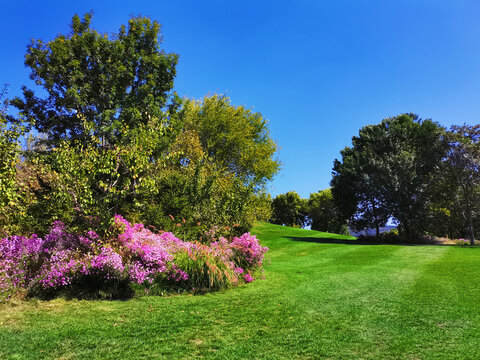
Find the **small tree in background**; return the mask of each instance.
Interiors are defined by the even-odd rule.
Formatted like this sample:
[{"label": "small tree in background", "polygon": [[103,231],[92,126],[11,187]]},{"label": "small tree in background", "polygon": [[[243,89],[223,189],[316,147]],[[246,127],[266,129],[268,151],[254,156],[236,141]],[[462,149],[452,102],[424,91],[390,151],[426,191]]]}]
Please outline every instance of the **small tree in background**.
[{"label": "small tree in background", "polygon": [[299,194],[294,191],[290,191],[285,194],[280,194],[275,197],[272,202],[272,217],[270,221],[274,224],[297,227],[303,227],[307,225],[308,221],[306,205],[307,205],[306,201],[299,196]]},{"label": "small tree in background", "polygon": [[311,223],[311,229],[314,230],[334,233],[343,234],[349,233],[346,224],[346,220],[342,218],[336,207],[331,190],[332,189],[326,189],[315,193],[310,194],[307,204],[308,217]]}]

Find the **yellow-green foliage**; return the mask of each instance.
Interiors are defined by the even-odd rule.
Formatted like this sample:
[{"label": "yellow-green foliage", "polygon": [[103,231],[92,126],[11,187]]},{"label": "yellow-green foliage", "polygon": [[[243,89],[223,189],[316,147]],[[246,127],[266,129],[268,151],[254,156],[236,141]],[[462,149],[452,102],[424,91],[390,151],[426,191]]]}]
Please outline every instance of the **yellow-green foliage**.
[{"label": "yellow-green foliage", "polygon": [[0,109],[0,229],[0,233],[7,232],[11,224],[11,217],[23,211],[19,206],[20,187],[16,180],[17,167],[20,161],[20,149],[19,138],[24,134],[25,130],[23,126],[8,123],[4,111]]},{"label": "yellow-green foliage", "polygon": [[195,248],[179,252],[175,254],[175,262],[177,266],[189,274],[188,285],[198,291],[215,290],[229,287],[235,283],[237,278],[233,270],[227,266],[219,258],[213,254],[208,246],[197,243]]}]

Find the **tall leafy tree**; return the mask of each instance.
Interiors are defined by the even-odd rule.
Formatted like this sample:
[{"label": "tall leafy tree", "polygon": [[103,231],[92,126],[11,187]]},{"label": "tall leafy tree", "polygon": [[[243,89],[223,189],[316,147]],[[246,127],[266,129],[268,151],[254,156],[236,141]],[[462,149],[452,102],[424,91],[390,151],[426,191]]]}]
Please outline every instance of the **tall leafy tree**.
[{"label": "tall leafy tree", "polygon": [[[159,222],[165,215],[172,214],[175,218],[182,217],[192,222],[213,226],[241,224],[248,227],[257,219],[265,219],[269,214],[270,201],[264,195],[266,183],[278,172],[279,162],[276,158],[277,145],[269,135],[266,119],[259,113],[251,111],[242,106],[232,105],[228,97],[215,95],[197,101],[185,99],[178,114],[178,133],[170,150],[166,168],[159,179],[158,191],[148,216]],[[252,212],[253,207],[259,210]]]},{"label": "tall leafy tree", "polygon": [[91,28],[92,13],[88,13],[81,18],[75,14],[72,20],[70,34],[59,35],[51,41],[33,40],[26,51],[25,63],[31,70],[30,78],[43,90],[38,97],[33,90],[23,87],[23,98],[14,98],[11,102],[19,111],[21,119],[25,119],[46,136],[47,147],[36,147],[28,157],[35,165],[38,179],[42,177],[38,172],[49,172],[51,181],[38,192],[37,206],[43,209],[41,214],[33,208],[35,218],[58,219],[73,222],[97,215],[106,220],[115,212],[125,212],[128,205],[136,211],[142,208],[141,202],[154,186],[153,171],[162,165],[162,157],[175,137],[174,132],[176,97],[171,94],[178,55],[166,54],[161,48],[160,24],[143,17],[131,18],[126,26],[121,26],[119,32],[113,35],[102,34]]},{"label": "tall leafy tree", "polygon": [[346,149],[341,153],[344,157],[343,163],[336,160],[334,166],[334,176],[331,183],[334,201],[342,216],[349,219],[349,226],[353,229],[357,231],[369,228],[374,228],[378,237],[380,227],[384,226],[388,220],[389,215],[380,189],[375,185],[376,181],[374,171],[368,167],[361,167],[357,158],[358,154],[352,149]]},{"label": "tall leafy tree", "polygon": [[262,189],[267,182],[278,172],[280,164],[276,157],[277,145],[270,136],[267,121],[260,112],[254,112],[242,106],[234,106],[228,97],[216,95],[204,98],[200,101],[186,100],[180,113],[185,131],[195,133],[205,154],[205,161],[215,164],[217,170],[233,175],[246,185],[256,190]]},{"label": "tall leafy tree", "polygon": [[232,105],[226,96],[210,96],[200,101],[182,100],[172,91],[177,55],[165,53],[161,48],[160,24],[143,17],[133,18],[114,35],[102,34],[91,28],[92,13],[81,17],[73,16],[70,34],[57,36],[53,41],[34,40],[28,48],[24,63],[31,68],[31,77],[43,91],[38,95],[24,86],[23,97],[10,101],[19,111],[46,139],[31,146],[28,158],[39,181],[36,205],[31,208],[32,218],[38,218],[39,229],[54,218],[84,226],[97,216],[105,226],[113,214],[120,213],[134,220],[147,220],[150,224],[163,226],[172,219],[181,219],[185,227],[200,224],[206,227],[233,225],[248,227],[258,218],[269,216],[270,201],[265,195],[266,185],[278,171],[279,163],[276,157],[277,145],[270,137],[266,120],[261,114],[239,106]]},{"label": "tall leafy tree", "polygon": [[359,136],[352,138],[353,147],[347,147],[341,151],[342,161],[334,160],[333,177],[331,183],[334,202],[342,217],[349,219],[349,226],[357,232],[366,228],[374,228],[378,237],[381,226],[385,225],[389,218],[389,214],[386,206],[385,197],[381,183],[381,174],[378,168],[384,153],[384,139],[386,135],[381,126],[366,126],[359,131]]},{"label": "tall leafy tree", "polygon": [[336,160],[334,164],[332,184],[332,190],[339,208],[355,223],[362,222],[377,227],[383,224],[391,217],[398,223],[401,234],[409,238],[415,237],[424,230],[433,199],[433,192],[436,182],[436,176],[447,150],[447,145],[444,135],[444,129],[430,119],[422,120],[413,114],[404,114],[386,119],[377,125],[370,125],[361,129],[358,137],[353,137],[352,142],[353,146],[345,148],[342,152],[342,161]]},{"label": "tall leafy tree", "polygon": [[112,35],[102,34],[91,28],[92,13],[87,13],[81,18],[77,15],[73,16],[70,34],[57,36],[53,41],[32,40],[25,57],[25,65],[31,69],[30,78],[45,91],[38,97],[33,90],[23,87],[23,99],[16,97],[12,102],[26,119],[33,123],[38,131],[48,135],[49,143],[58,144],[61,139],[78,140],[84,143],[99,138],[103,146],[111,145],[119,141],[129,128],[134,128],[141,124],[146,124],[153,117],[160,117],[173,85],[178,55],[168,54],[161,49],[160,24],[147,18],[139,17],[130,19],[127,26],[121,26],[118,34]]}]

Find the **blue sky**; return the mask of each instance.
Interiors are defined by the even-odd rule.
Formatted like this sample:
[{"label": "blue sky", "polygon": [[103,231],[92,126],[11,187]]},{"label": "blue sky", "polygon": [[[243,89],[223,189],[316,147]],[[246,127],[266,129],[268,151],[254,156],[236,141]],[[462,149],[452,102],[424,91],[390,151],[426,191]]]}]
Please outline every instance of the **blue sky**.
[{"label": "blue sky", "polygon": [[0,83],[9,83],[9,96],[19,95],[21,85],[33,86],[23,62],[26,47],[31,38],[49,40],[67,31],[73,14],[94,10],[93,27],[102,32],[114,33],[133,15],[149,16],[163,24],[164,50],[180,54],[175,89],[183,96],[198,98],[214,93],[227,93],[235,104],[241,104],[260,112],[269,120],[271,135],[279,144],[282,169],[269,188],[273,195],[295,189],[303,197],[329,186],[333,161],[361,127],[404,112],[415,112],[423,118],[430,118],[447,127],[453,124],[478,124],[480,117],[480,1],[405,1],[358,1],[259,1],[216,1],[212,0],[192,1],[33,1],[16,0],[2,3],[2,19],[0,69]]}]

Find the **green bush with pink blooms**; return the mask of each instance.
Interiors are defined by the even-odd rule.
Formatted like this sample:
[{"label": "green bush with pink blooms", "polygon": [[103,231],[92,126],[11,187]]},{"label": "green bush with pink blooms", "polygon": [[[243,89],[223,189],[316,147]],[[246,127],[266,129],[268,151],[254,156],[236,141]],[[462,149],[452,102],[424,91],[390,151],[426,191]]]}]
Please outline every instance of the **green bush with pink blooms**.
[{"label": "green bush with pink blooms", "polygon": [[[248,231],[255,222],[270,218],[270,199],[266,192],[268,183],[278,171],[277,145],[269,134],[268,123],[262,115],[242,106],[234,106],[228,97],[215,95],[198,100],[183,99],[173,92],[177,55],[166,53],[161,47],[160,24],[147,18],[134,17],[113,36],[91,29],[92,12],[81,17],[75,15],[72,19],[70,32],[47,42],[35,40],[28,47],[26,60],[36,84],[45,91],[37,93],[24,87],[23,96],[3,100],[6,91],[0,91],[0,300],[21,295],[48,299],[60,296],[80,298],[127,298],[139,293],[157,294],[190,291],[197,293],[221,289],[253,281],[256,272],[261,269],[266,250]],[[87,62],[93,68],[85,72]]]},{"label": "green bush with pink blooms", "polygon": [[54,222],[48,234],[43,238],[33,235],[29,237],[17,236],[6,237],[0,240],[0,300],[4,301],[18,295],[32,296],[47,299],[59,296],[93,299],[114,299],[131,297],[136,293],[167,293],[187,291],[203,292],[221,289],[253,281],[255,273],[261,271],[265,254],[268,249],[260,245],[256,237],[247,233],[229,240],[223,237],[217,238],[213,235],[208,243],[182,241],[170,232],[153,233],[142,224],[131,224],[118,214],[114,219],[108,235],[101,238],[93,231],[89,231],[84,234],[71,233],[62,222]]}]

